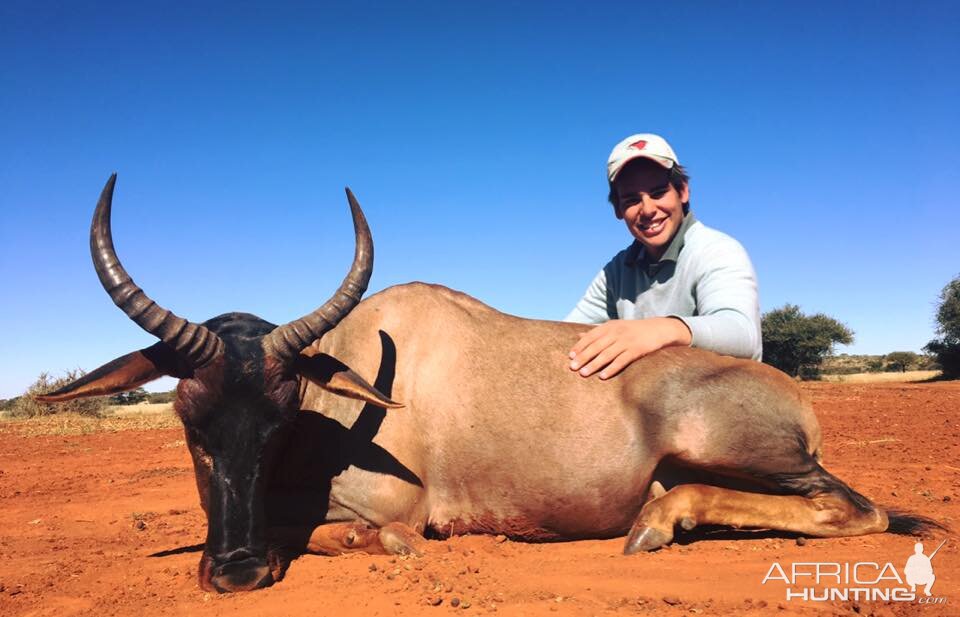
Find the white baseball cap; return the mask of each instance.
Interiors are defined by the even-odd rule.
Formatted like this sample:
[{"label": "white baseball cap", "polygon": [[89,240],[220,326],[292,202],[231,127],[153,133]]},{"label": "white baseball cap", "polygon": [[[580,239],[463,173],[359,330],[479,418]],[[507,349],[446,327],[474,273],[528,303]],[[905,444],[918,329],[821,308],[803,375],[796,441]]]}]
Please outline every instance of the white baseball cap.
[{"label": "white baseball cap", "polygon": [[608,180],[612,183],[621,169],[630,161],[642,157],[655,161],[667,169],[670,169],[679,162],[673,150],[666,140],[657,135],[645,133],[632,135],[619,142],[613,149],[608,159],[607,168]]}]

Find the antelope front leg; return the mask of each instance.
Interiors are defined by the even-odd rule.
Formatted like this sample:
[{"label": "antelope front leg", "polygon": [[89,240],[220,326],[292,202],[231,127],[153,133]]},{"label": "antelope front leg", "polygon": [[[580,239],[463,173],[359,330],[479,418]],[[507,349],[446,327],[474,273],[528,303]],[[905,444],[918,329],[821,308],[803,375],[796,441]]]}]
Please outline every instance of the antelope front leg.
[{"label": "antelope front leg", "polygon": [[398,522],[390,523],[379,529],[363,522],[356,521],[324,524],[312,529],[308,527],[281,527],[270,529],[271,542],[303,552],[331,556],[354,552],[365,552],[371,554],[410,554],[418,556],[422,555],[421,549],[425,540],[422,536],[406,525]]}]

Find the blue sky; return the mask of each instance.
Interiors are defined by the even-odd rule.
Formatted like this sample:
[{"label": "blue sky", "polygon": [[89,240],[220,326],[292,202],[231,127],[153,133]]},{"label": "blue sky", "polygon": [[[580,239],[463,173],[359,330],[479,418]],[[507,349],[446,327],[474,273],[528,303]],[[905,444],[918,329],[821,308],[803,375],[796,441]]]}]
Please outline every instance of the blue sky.
[{"label": "blue sky", "polygon": [[826,312],[856,331],[849,354],[918,350],[933,336],[935,296],[960,269],[960,155],[960,5],[954,2],[660,3],[500,2],[386,3],[66,3],[5,1],[0,6],[0,274],[3,280],[0,398],[17,395],[42,371],[88,370],[153,341],[110,303],[91,267],[86,237],[95,200],[111,171],[119,174],[113,210],[116,249],[135,280],[163,305],[196,321],[237,309],[283,323],[315,308],[338,285],[352,258],[352,234],[342,186],[351,185],[366,210],[377,248],[371,292],[412,279],[443,283],[521,317],[561,319],[604,263],[630,240],[605,201],[604,163],[612,145],[632,132],[657,132],[667,137],[692,175],[692,205],[700,221],[733,235],[747,247],[759,275],[763,311],[794,302],[806,312]]}]

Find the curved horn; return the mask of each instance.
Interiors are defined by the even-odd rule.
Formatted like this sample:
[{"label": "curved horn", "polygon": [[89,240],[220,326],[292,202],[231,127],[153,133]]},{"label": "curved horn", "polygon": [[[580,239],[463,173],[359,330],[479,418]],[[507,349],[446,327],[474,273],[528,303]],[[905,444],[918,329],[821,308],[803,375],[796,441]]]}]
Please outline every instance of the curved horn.
[{"label": "curved horn", "polygon": [[373,261],[373,245],[370,231],[360,206],[349,188],[345,188],[351,210],[354,224],[356,248],[352,267],[335,294],[320,307],[311,313],[299,319],[278,327],[264,337],[264,348],[284,362],[290,362],[296,359],[301,350],[305,348],[339,323],[359,302],[368,285],[372,273]]},{"label": "curved horn", "polygon": [[115,304],[129,317],[146,331],[157,337],[187,359],[193,368],[201,368],[223,352],[224,344],[216,334],[201,325],[195,324],[179,317],[155,303],[133,281],[123,267],[114,249],[111,226],[111,210],[113,191],[117,176],[114,172],[107,182],[102,192],[93,217],[90,235],[90,249],[96,271],[103,286]]}]

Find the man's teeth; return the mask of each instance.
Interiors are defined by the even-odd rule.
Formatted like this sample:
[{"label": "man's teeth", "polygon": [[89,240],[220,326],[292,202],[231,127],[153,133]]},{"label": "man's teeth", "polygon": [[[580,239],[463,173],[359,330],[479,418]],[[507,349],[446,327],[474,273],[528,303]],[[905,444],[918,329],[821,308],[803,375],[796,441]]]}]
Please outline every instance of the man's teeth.
[{"label": "man's teeth", "polygon": [[642,227],[647,231],[659,231],[662,227],[665,220],[664,219],[654,223],[648,223]]}]

